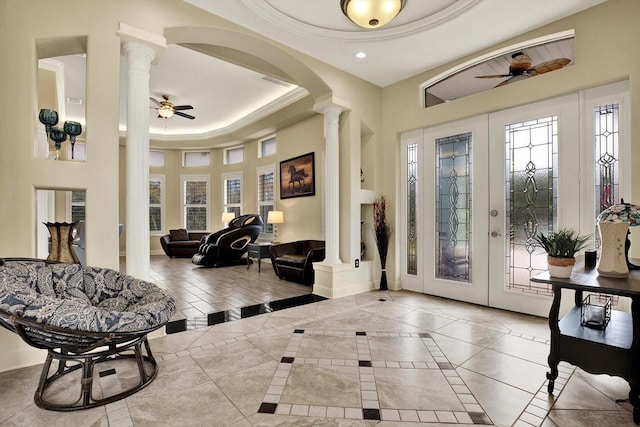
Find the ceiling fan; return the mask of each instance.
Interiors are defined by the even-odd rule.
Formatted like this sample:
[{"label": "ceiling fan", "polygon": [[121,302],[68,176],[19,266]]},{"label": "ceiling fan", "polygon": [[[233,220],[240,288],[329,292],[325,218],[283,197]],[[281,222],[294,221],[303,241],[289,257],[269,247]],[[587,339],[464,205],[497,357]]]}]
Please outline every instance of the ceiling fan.
[{"label": "ceiling fan", "polygon": [[534,76],[559,69],[565,66],[571,62],[571,60],[567,58],[560,58],[544,62],[533,67],[532,68],[531,58],[523,52],[518,52],[511,55],[512,60],[511,60],[508,74],[474,76],[477,78],[501,78],[510,77],[494,87],[498,87]]},{"label": "ceiling fan", "polygon": [[155,99],[150,97],[149,99],[158,106],[155,110],[158,110],[158,118],[162,118],[167,119],[173,116],[174,114],[192,120],[196,118],[191,115],[181,112],[181,110],[190,110],[194,108],[190,105],[175,105],[169,101],[169,95],[163,95],[164,101],[159,101]]}]

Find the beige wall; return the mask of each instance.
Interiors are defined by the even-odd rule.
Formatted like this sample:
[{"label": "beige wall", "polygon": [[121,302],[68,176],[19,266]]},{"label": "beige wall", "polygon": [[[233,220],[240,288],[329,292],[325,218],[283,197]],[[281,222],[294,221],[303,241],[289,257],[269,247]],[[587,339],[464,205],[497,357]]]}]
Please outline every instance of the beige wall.
[{"label": "beige wall", "polygon": [[[280,241],[288,241],[304,239],[323,239],[322,218],[322,191],[324,183],[324,169],[323,161],[325,144],[323,134],[323,117],[319,114],[296,124],[276,131],[277,151],[274,155],[258,158],[258,151],[261,138],[244,143],[244,162],[240,164],[224,165],[224,149],[220,148],[202,151],[210,151],[210,167],[186,168],[182,166],[182,158],[184,150],[163,149],[165,157],[165,166],[161,168],[150,168],[150,174],[165,175],[165,235],[169,229],[183,228],[180,184],[182,175],[208,175],[210,180],[210,204],[209,231],[216,231],[224,227],[220,220],[222,211],[222,174],[241,171],[243,178],[243,214],[258,212],[256,191],[257,181],[256,169],[263,166],[273,165],[276,172],[276,187],[279,176],[279,163],[284,160],[311,152],[315,153],[315,175],[316,195],[312,196],[280,200],[278,187],[275,208],[284,212],[285,223],[278,227],[278,237]],[[126,148],[120,146],[120,219],[124,224],[126,217],[125,185],[126,181],[125,171]],[[150,236],[151,254],[163,254],[158,236]],[[120,242],[120,253],[126,252],[126,227]]]},{"label": "beige wall", "polygon": [[[35,256],[35,188],[85,189],[87,217],[87,263],[115,269],[119,268],[119,251],[125,236],[118,237],[117,230],[125,211],[120,199],[125,181],[120,136],[118,131],[121,43],[117,30],[120,22],[160,35],[172,28],[197,28],[197,32],[219,35],[232,29],[234,37],[212,37],[212,43],[232,44],[239,40],[242,48],[306,82],[315,97],[331,95],[328,84],[336,84],[335,97],[351,102],[351,109],[363,109],[359,114],[372,126],[380,130],[381,117],[380,108],[381,90],[352,76],[221,19],[210,15],[179,0],[114,0],[107,3],[99,0],[5,0],[0,2],[0,44],[3,56],[11,61],[0,61],[0,90],[4,123],[11,126],[0,126],[0,196],[4,201],[0,206],[0,256]],[[83,127],[87,146],[87,162],[66,162],[41,159],[34,156],[34,136],[41,126],[38,121],[37,46],[48,48],[47,57],[87,51],[86,122]],[[293,126],[281,132],[280,139],[295,141],[291,147],[282,147],[282,157],[312,151],[310,147],[316,147],[318,171],[321,171],[322,119],[318,116],[308,123],[316,132],[310,136],[304,127]],[[19,339],[5,331],[0,331],[0,370],[42,362],[42,356],[19,343]],[[287,221],[297,226],[303,216],[320,212],[322,181],[320,177],[316,196],[299,199],[305,210],[291,210]],[[283,240],[295,236],[321,238],[321,227],[312,216],[314,227],[305,227],[300,234],[286,224],[281,227]],[[294,200],[277,204],[286,211],[292,208]],[[220,200],[219,190],[212,186],[212,200]],[[179,215],[167,213],[168,227]],[[349,168],[350,174],[358,174],[359,162]],[[341,207],[341,215],[350,216],[349,206]],[[253,181],[254,172],[247,172],[245,182]],[[344,233],[340,242],[348,241],[351,235]],[[309,146],[300,147],[300,141],[309,141]],[[340,144],[352,144],[347,139]],[[78,44],[79,38],[87,42]]]},{"label": "beige wall", "polygon": [[[590,88],[628,79],[630,83],[631,99],[631,133],[628,137],[632,144],[631,162],[632,180],[631,199],[637,204],[640,200],[640,122],[636,120],[640,106],[640,56],[629,53],[637,50],[637,42],[640,38],[640,27],[637,22],[640,15],[640,2],[633,0],[610,0],[603,4],[474,54],[418,75],[383,89],[383,134],[384,146],[376,165],[377,174],[385,173],[389,178],[378,182],[380,191],[391,196],[391,202],[394,207],[394,217],[398,215],[400,179],[399,174],[399,148],[400,134],[407,131],[428,127],[484,113],[496,111]],[[514,84],[483,92],[425,109],[419,103],[419,88],[421,84],[456,65],[488,52],[520,42],[575,28],[575,65],[527,80],[526,84]],[[393,246],[390,250],[392,277],[399,281],[399,273],[396,267],[399,262],[398,242],[400,233],[395,233]],[[635,245],[635,256],[640,256],[640,245]]]}]

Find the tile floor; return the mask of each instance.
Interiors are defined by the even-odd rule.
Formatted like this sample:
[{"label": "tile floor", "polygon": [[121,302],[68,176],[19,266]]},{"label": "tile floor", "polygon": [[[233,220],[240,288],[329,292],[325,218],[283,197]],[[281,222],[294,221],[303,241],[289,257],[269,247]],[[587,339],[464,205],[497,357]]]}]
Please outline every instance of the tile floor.
[{"label": "tile floor", "polygon": [[[0,373],[0,426],[276,426],[318,425],[322,426],[479,425],[518,426],[633,426],[629,403],[615,401],[627,397],[628,385],[620,378],[590,375],[563,363],[553,396],[547,395],[545,376],[549,334],[546,320],[403,291],[374,292],[321,302],[156,338],[149,342],[159,363],[159,376],[145,389],[121,401],[102,407],[71,413],[52,412],[38,409],[32,401],[41,366]],[[132,367],[119,363],[113,375],[95,377],[105,394],[132,380]],[[107,362],[101,370],[112,368]]]},{"label": "tile floor", "polygon": [[[220,268],[206,268],[194,265],[189,258],[169,258],[163,255],[153,255],[150,264],[152,281],[172,291],[175,297],[178,311],[171,320],[179,325],[179,321],[184,321],[186,330],[208,325],[207,315],[214,313],[231,312],[231,317],[240,318],[240,308],[311,294],[312,287],[282,280],[276,276],[270,263],[263,260],[260,273],[256,261],[249,266],[243,265]],[[125,272],[125,258],[121,257],[120,270]]]}]

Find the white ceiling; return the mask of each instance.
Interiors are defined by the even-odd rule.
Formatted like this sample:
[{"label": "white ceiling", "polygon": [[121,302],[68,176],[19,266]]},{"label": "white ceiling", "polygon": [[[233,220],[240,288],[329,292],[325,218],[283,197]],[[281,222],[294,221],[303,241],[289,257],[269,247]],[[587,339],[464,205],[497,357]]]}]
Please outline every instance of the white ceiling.
[{"label": "white ceiling", "polygon": [[[377,30],[364,30],[352,23],[342,14],[338,0],[183,0],[186,2],[257,32],[382,87],[500,42],[537,27],[601,3],[607,0],[407,0],[405,7],[390,25]],[[150,134],[152,139],[159,141],[216,139],[216,146],[237,142],[230,136],[239,129],[255,122],[304,98],[307,92],[302,88],[267,79],[263,75],[180,46],[170,45],[156,65],[151,68],[150,95],[159,100],[166,94],[175,105],[189,104],[195,108],[184,112],[197,117],[194,121],[177,116],[167,119],[156,118],[155,111],[151,111]],[[67,90],[64,96],[85,100],[84,85],[74,68],[85,59],[81,56],[55,58],[64,63]],[[121,131],[126,129],[126,113],[127,63],[123,56],[121,70]],[[66,102],[67,117],[84,123],[84,106]],[[355,59],[355,53],[361,51],[368,53],[366,59]],[[290,111],[291,120],[303,118],[300,112]]]},{"label": "white ceiling", "polygon": [[[183,0],[348,72],[382,87],[386,86],[580,11],[601,3],[606,0],[407,0],[405,7],[389,25],[377,30],[365,30],[352,23],[342,13],[338,0]],[[354,58],[358,51],[366,51],[367,57],[361,60]]]},{"label": "white ceiling", "polygon": [[[156,65],[152,65],[150,72],[150,96],[162,102],[162,95],[168,95],[170,101],[176,105],[190,105],[194,108],[183,112],[196,117],[193,121],[176,115],[169,119],[159,118],[154,109],[150,112],[150,134],[156,139],[203,139],[215,136],[233,129],[240,123],[245,123],[257,111],[262,109],[275,110],[281,108],[283,103],[305,95],[307,91],[293,85],[273,79],[265,79],[263,75],[204,54],[176,45],[169,45]],[[126,119],[127,61],[123,56],[121,66],[121,129],[125,128]],[[150,107],[158,107],[150,102]]]}]

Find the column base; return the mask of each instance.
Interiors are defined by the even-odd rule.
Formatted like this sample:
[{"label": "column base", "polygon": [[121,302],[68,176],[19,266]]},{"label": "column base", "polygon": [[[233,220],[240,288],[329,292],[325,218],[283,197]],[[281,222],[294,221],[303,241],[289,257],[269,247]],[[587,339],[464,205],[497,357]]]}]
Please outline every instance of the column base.
[{"label": "column base", "polygon": [[372,277],[373,261],[361,261],[359,269],[347,264],[332,264],[324,262],[314,263],[315,278],[315,282],[313,286],[313,293],[328,298],[338,298],[362,293],[375,289]]}]

